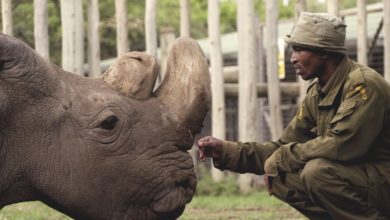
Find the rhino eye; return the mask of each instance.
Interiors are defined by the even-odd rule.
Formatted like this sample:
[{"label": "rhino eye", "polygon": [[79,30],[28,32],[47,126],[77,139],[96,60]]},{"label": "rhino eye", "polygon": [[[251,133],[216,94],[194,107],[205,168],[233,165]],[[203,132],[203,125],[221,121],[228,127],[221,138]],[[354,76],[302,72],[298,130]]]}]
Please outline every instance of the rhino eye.
[{"label": "rhino eye", "polygon": [[109,130],[113,129],[118,121],[118,118],[115,116],[111,116],[107,118],[100,124],[101,129]]}]

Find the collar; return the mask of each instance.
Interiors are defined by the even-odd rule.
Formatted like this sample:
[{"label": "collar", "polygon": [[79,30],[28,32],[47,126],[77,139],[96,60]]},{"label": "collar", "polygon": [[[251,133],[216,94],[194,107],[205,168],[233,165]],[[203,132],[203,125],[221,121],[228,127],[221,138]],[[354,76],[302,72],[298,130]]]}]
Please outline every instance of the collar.
[{"label": "collar", "polygon": [[326,84],[325,86],[321,88],[317,79],[316,84],[316,86],[319,97],[323,97],[322,98],[319,103],[318,106],[330,106],[334,103],[335,99],[341,88],[347,76],[351,70],[352,68],[352,60],[351,60],[347,57],[345,57],[340,64],[339,64],[334,73],[330,79]]}]

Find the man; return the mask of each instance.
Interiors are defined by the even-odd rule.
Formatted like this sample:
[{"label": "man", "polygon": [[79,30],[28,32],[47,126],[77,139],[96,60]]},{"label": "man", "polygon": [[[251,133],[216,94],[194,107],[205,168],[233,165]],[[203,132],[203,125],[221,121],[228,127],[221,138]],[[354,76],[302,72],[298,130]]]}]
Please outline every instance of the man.
[{"label": "man", "polygon": [[241,173],[265,174],[267,184],[271,193],[281,200],[286,202],[311,219],[338,219],[342,220],[375,219],[389,219],[390,213],[390,87],[380,74],[369,68],[352,61],[345,55],[346,49],[344,45],[346,25],[339,18],[325,14],[303,13],[298,20],[293,31],[285,39],[292,49],[291,61],[298,75],[306,80],[315,79],[308,89],[306,98],[278,141],[265,143],[246,143],[222,141],[212,137],[206,137],[198,141],[201,157],[212,157],[215,167]]}]

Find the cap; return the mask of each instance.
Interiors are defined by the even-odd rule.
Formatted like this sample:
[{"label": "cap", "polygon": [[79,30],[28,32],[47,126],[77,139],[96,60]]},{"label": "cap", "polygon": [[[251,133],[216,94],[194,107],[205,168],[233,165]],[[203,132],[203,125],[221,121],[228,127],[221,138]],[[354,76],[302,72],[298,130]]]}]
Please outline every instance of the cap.
[{"label": "cap", "polygon": [[286,36],[285,39],[286,42],[292,45],[310,49],[321,50],[329,52],[333,52],[345,54],[346,50],[345,44],[346,28],[344,21],[337,17],[324,13],[315,13],[303,12],[294,27],[291,34]]}]

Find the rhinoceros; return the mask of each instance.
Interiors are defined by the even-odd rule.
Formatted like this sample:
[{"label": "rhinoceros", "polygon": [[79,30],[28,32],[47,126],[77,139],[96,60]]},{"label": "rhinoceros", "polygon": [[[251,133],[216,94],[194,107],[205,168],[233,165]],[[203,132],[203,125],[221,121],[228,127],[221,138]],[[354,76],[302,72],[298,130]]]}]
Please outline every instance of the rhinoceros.
[{"label": "rhinoceros", "polygon": [[18,39],[0,33],[0,207],[17,202],[38,200],[76,219],[175,219],[183,213],[186,204],[191,201],[196,187],[196,178],[192,159],[188,151],[193,144],[195,135],[201,131],[203,121],[210,104],[210,82],[207,63],[200,48],[195,41],[189,38],[181,38],[177,39],[169,54],[165,77],[158,89],[153,89],[158,71],[158,64],[154,58],[140,52],[131,52],[118,59],[105,73],[102,77],[96,79],[79,76],[65,71],[41,57],[35,51]]}]

